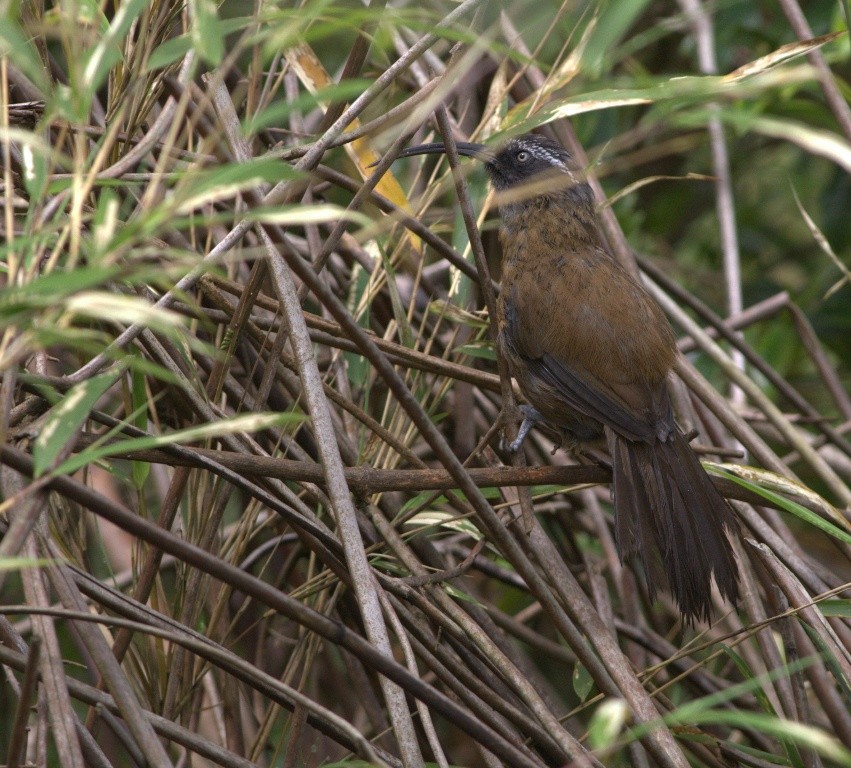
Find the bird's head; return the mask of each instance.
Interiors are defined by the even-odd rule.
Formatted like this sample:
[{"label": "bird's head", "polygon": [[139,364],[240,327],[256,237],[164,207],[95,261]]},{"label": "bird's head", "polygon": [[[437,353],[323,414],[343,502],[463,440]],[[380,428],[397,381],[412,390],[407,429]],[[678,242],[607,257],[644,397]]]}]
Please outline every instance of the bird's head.
[{"label": "bird's head", "polygon": [[539,178],[546,178],[557,173],[572,174],[571,155],[557,143],[545,137],[534,134],[526,134],[512,139],[496,151],[482,157],[494,187],[498,191],[530,183]]},{"label": "bird's head", "polygon": [[[482,144],[456,142],[457,154],[478,159],[484,163],[492,184],[503,202],[514,202],[564,190],[574,190],[590,200],[590,192],[584,184],[584,179],[573,161],[570,153],[555,141],[536,134],[525,134],[511,139],[494,149]],[[401,152],[400,158],[423,154],[444,154],[447,148],[441,142],[410,147]]]}]

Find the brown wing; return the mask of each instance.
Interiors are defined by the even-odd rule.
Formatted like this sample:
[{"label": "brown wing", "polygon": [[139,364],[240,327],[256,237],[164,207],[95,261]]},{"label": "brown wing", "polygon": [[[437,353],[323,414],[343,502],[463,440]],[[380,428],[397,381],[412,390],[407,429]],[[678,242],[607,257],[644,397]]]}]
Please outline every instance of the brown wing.
[{"label": "brown wing", "polygon": [[591,249],[562,258],[554,257],[543,260],[524,275],[515,275],[501,298],[501,344],[526,368],[525,376],[517,376],[526,395],[542,413],[552,412],[552,402],[541,408],[535,399],[555,395],[570,409],[607,426],[628,440],[666,439],[674,425],[665,383],[675,352],[673,337],[666,319],[652,297],[606,253]]}]

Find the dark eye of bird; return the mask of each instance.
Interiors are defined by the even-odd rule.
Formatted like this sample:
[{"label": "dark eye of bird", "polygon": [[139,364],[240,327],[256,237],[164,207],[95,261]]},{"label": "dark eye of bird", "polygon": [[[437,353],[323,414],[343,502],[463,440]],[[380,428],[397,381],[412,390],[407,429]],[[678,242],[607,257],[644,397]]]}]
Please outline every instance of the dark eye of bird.
[{"label": "dark eye of bird", "polygon": [[516,160],[521,163],[525,163],[529,158],[529,154],[526,150],[522,150],[516,153]]}]

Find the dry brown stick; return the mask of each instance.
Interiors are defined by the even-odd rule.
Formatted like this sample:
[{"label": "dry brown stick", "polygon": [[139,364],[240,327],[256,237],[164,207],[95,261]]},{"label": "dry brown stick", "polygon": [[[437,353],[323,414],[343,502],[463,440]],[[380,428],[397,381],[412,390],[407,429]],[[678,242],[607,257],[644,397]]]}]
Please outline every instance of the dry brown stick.
[{"label": "dry brown stick", "polygon": [[749,542],[753,551],[767,570],[774,582],[783,592],[790,605],[797,611],[802,621],[806,622],[820,637],[827,652],[832,655],[839,669],[846,679],[851,679],[851,651],[839,638],[824,615],[814,606],[812,598],[795,574],[786,567],[766,545]]},{"label": "dry brown stick", "polygon": [[[295,170],[306,173],[316,168],[324,153],[343,132],[345,128],[417,58],[440,38],[433,32],[424,36],[410,50],[408,55],[394,61],[344,112],[341,116],[317,141],[296,166]],[[242,219],[209,251],[201,262],[179,280],[172,290],[160,298],[154,306],[159,307],[168,307],[177,299],[180,293],[190,290],[211,264],[216,264],[222,257],[236,246],[255,223],[251,218]],[[113,352],[124,347],[136,338],[144,327],[142,323],[134,323],[126,328],[110,345],[108,349],[98,354],[75,372],[64,377],[69,384],[82,382],[107,365]],[[246,199],[253,205],[279,206],[290,202],[303,192],[307,184],[305,177],[285,182],[281,182],[259,201],[257,195],[246,195]],[[451,25],[480,4],[483,0],[465,0],[443,18],[443,24]],[[268,231],[275,228],[264,224]]]},{"label": "dry brown stick", "polygon": [[[497,375],[482,371],[407,347],[401,344],[378,337],[370,331],[365,331],[377,347],[394,361],[405,364],[410,367],[467,382],[491,391],[500,391],[500,381]],[[315,333],[314,339],[323,343],[346,351],[359,352],[359,347],[348,338],[337,323],[308,312],[303,312],[308,328]],[[239,285],[223,278],[211,275],[204,277],[235,296],[241,295],[242,290]],[[277,300],[262,294],[255,301],[258,307],[277,313],[280,309]],[[269,325],[269,321],[261,318],[252,318],[259,327],[263,328]]]},{"label": "dry brown stick", "polygon": [[806,349],[836,404],[845,419],[851,419],[851,397],[837,374],[835,367],[828,358],[809,320],[799,307],[791,302],[786,306],[791,315],[800,339]]},{"label": "dry brown stick", "polygon": [[[127,728],[130,737],[151,766],[159,765],[167,767],[172,765],[167,753],[144,713],[131,683],[124,674],[103,633],[91,623],[84,622],[73,625],[82,649],[90,656],[103,686],[111,695]],[[39,554],[51,563],[45,570],[55,593],[66,610],[85,613],[87,606],[71,576],[70,568],[63,562],[63,554],[49,532],[47,523],[44,518],[36,528],[35,536]]]},{"label": "dry brown stick", "polygon": [[7,768],[18,768],[23,756],[23,749],[25,742],[30,708],[34,703],[34,698],[37,693],[38,673],[42,644],[41,636],[35,635],[31,641],[20,689],[14,722],[9,737],[9,744],[7,752]]},{"label": "dry brown stick", "polygon": [[[669,279],[665,272],[646,259],[639,257],[640,268],[677,300],[693,309],[705,321],[716,331],[710,337],[720,336],[744,355],[748,362],[763,374],[774,387],[802,413],[814,419],[815,426],[832,442],[847,454],[851,455],[851,446],[846,439],[825,421],[824,417],[796,390],[752,347],[744,341],[743,337],[733,332],[732,323],[721,318],[699,299],[683,289],[674,281]],[[802,313],[788,298],[787,294],[783,293],[771,300],[772,308],[788,310],[796,320]],[[808,345],[799,326],[801,338],[820,370],[821,368],[815,358],[814,350],[818,347],[818,354],[824,355],[821,346],[814,337]],[[843,391],[841,385],[832,387],[829,381],[825,379],[826,384],[833,394],[835,389]],[[777,299],[785,297],[785,301],[779,303]],[[692,339],[694,348],[698,347],[697,343]]]},{"label": "dry brown stick", "polygon": [[[147,716],[157,734],[202,756],[215,763],[232,768],[252,768],[254,764],[215,745],[210,739],[199,736],[165,718],[149,712]],[[70,694],[77,700],[106,712],[118,715],[119,709],[110,696],[96,688],[69,677],[67,681]],[[22,669],[24,665],[25,655],[0,645],[0,662],[12,669]],[[88,616],[88,619],[103,618]],[[108,766],[113,763],[104,763]]]},{"label": "dry brown stick", "polygon": [[[406,668],[377,650],[361,636],[349,630],[339,622],[319,613],[282,591],[163,529],[79,482],[65,476],[52,478],[48,487],[134,535],[243,592],[329,641],[349,651],[369,667],[395,681],[410,693],[444,715],[449,721],[475,739],[509,765],[518,768],[539,768],[540,763],[531,756],[507,741],[503,736],[419,678],[412,675]],[[0,445],[0,462],[27,476],[33,476],[33,460],[25,453],[8,445]]]},{"label": "dry brown stick", "polygon": [[[851,109],[837,84],[836,79],[827,63],[823,53],[818,47],[807,52],[807,57],[818,73],[818,78],[828,105],[841,129],[847,141],[851,141]],[[797,0],[780,0],[780,5],[798,39],[804,41],[812,39],[814,34]]]},{"label": "dry brown stick", "polygon": [[[267,477],[285,481],[323,484],[322,467],[317,463],[193,447],[180,449],[179,454],[168,448],[162,449],[128,450],[115,453],[114,457],[178,466],[207,467],[203,459],[212,460],[229,470],[251,476]],[[564,466],[552,465],[525,467],[491,467],[466,469],[471,479],[478,487],[557,485],[571,486],[607,483],[611,481],[611,471],[601,466],[577,465]],[[442,469],[382,469],[360,466],[344,468],[346,480],[351,490],[363,493],[377,493],[398,491],[414,493],[427,490],[451,490],[459,486],[450,473]],[[726,478],[712,477],[713,483],[725,497],[763,506],[773,506],[769,501]],[[94,443],[100,437],[85,433],[78,441],[78,450]],[[194,453],[199,457],[196,462],[190,455]],[[806,499],[795,499],[803,505]]]},{"label": "dry brown stick", "polygon": [[[392,214],[399,222],[433,248],[438,254],[446,259],[468,277],[474,280],[478,278],[475,268],[471,265],[449,245],[418,220],[403,211],[385,197],[373,191],[369,196],[370,202],[376,205],[385,213]],[[329,181],[355,194],[361,187],[361,183],[327,166],[319,165],[313,171],[314,175],[321,179]]]},{"label": "dry brown stick", "polygon": [[[441,106],[437,112],[438,125],[443,137],[465,225],[475,260],[478,277],[478,283],[488,310],[490,335],[498,349],[497,315],[496,296],[493,290],[486,256],[463,174],[459,170],[459,155],[452,136],[450,121],[445,107]],[[497,362],[503,407],[507,413],[513,414],[517,408],[509,370],[505,358],[497,352]],[[528,492],[518,490],[517,495],[527,531],[531,529],[531,520],[534,514]],[[516,450],[510,460],[515,467],[525,466],[525,454]],[[511,424],[508,438],[513,439],[516,435],[515,425]]]},{"label": "dry brown stick", "polygon": [[[742,330],[758,322],[769,319],[783,310],[789,301],[789,294],[785,291],[780,291],[772,296],[749,306],[740,313],[723,319],[723,327],[731,331],[737,331]],[[692,338],[684,337],[678,340],[678,348],[684,354],[695,351],[697,346]],[[714,325],[704,328],[704,332],[713,340],[717,340],[721,333]],[[639,255],[639,262],[643,270],[649,273],[645,259]],[[654,275],[655,280],[667,290],[669,285],[661,277],[657,278]],[[687,293],[690,298],[694,295]]]},{"label": "dry brown stick", "polygon": [[[406,445],[379,422],[362,409],[353,400],[348,400],[328,384],[323,384],[325,396],[351,415],[380,438],[402,457],[406,460],[416,464],[419,460]],[[234,308],[216,287],[214,281],[205,276],[198,284],[212,302],[221,307],[228,317],[234,313]],[[283,354],[270,356],[268,364],[271,369],[275,365],[285,365],[287,369],[295,371],[295,364],[291,356]],[[248,322],[245,329],[258,343],[262,342],[262,327],[252,322]],[[354,349],[354,345],[339,343],[331,346]],[[276,325],[276,321],[268,321],[262,324],[270,328]],[[311,335],[311,341],[318,340]]]}]

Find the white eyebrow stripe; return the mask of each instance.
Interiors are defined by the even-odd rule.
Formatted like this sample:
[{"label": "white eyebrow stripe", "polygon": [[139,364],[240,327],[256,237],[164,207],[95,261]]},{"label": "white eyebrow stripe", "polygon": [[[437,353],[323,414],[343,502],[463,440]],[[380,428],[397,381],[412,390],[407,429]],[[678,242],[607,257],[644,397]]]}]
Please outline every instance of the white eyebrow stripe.
[{"label": "white eyebrow stripe", "polygon": [[563,159],[556,153],[546,148],[538,146],[531,148],[532,154],[536,155],[539,159],[543,159],[560,166],[565,166]]}]

